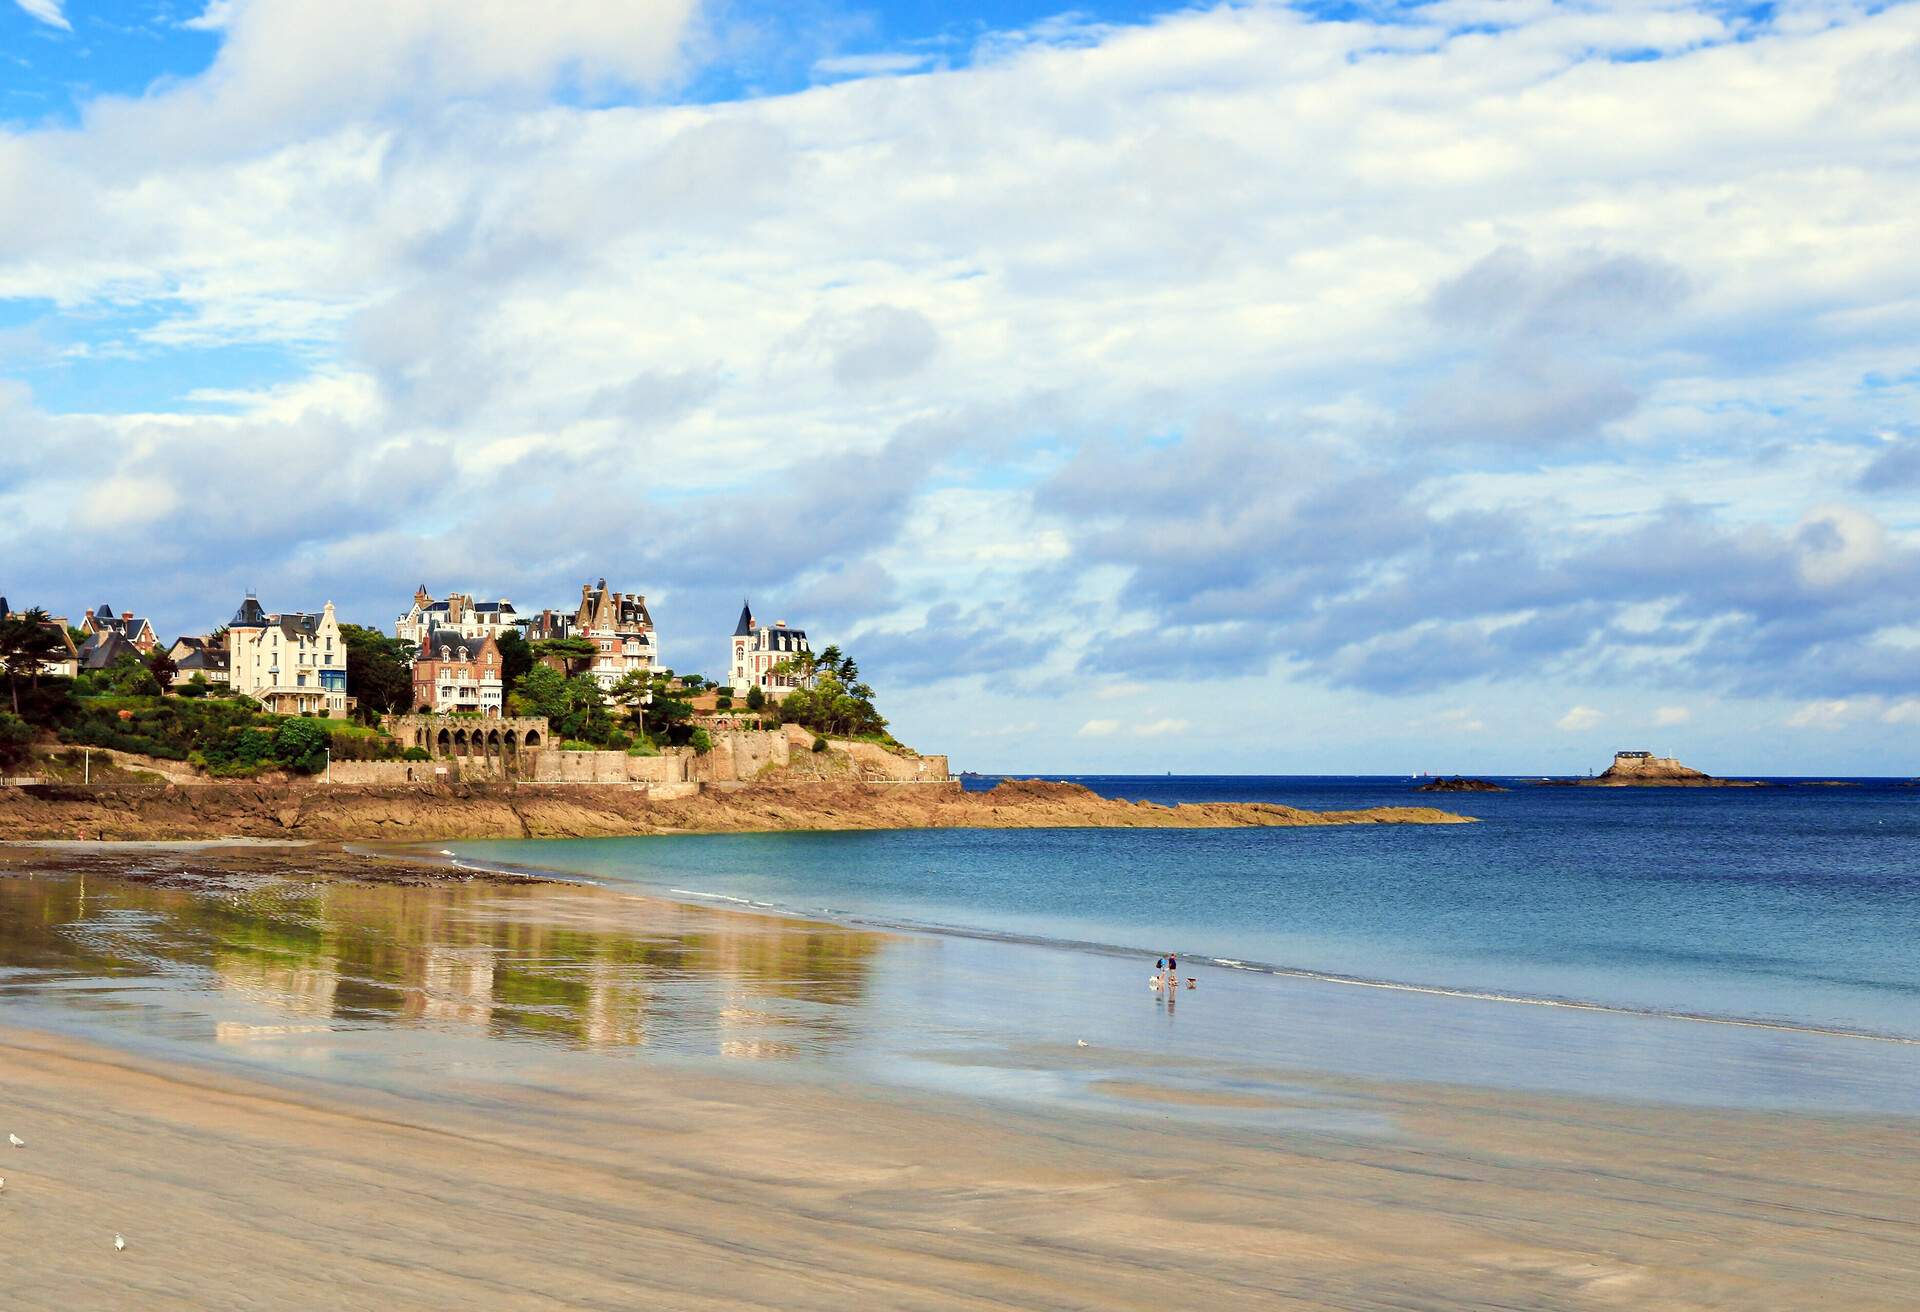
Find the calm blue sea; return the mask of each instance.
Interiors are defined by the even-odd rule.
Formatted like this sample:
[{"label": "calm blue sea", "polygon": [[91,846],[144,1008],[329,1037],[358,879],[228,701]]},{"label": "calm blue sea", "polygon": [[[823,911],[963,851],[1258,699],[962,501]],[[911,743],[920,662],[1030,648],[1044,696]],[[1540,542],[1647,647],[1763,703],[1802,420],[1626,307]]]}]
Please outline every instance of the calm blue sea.
[{"label": "calm blue sea", "polygon": [[1418,795],[1407,778],[1102,776],[1075,780],[1111,797],[1157,801],[1269,801],[1322,809],[1425,802],[1479,817],[1479,825],[1242,830],[974,830],[707,836],[454,844],[461,860],[553,869],[688,900],[733,901],[786,912],[959,935],[1029,940],[1092,957],[1177,951],[1199,970],[1305,972],[1434,990],[1920,1039],[1920,789],[1894,780],[1852,780],[1843,788],[1787,780],[1765,789],[1605,789],[1545,787],[1514,780],[1505,794]]}]

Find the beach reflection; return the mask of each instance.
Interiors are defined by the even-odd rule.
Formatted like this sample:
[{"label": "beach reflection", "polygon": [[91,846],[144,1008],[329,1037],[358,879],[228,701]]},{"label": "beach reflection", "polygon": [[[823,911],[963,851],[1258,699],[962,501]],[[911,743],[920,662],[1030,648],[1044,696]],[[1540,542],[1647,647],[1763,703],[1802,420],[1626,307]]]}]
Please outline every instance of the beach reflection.
[{"label": "beach reflection", "polygon": [[587,1048],[654,1046],[732,1058],[775,1059],[810,1054],[846,1041],[886,936],[867,931],[557,887],[301,885],[279,884],[213,895],[73,876],[0,881],[0,995],[99,1009],[158,1006],[226,1044],[373,1024],[427,1027]]}]

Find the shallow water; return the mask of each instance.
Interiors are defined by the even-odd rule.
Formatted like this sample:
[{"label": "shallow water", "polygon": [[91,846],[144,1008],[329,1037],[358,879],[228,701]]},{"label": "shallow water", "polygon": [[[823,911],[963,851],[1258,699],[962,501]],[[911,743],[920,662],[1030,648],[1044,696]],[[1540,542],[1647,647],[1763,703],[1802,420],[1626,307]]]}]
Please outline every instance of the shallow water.
[{"label": "shallow water", "polygon": [[58,876],[0,880],[0,1017],[161,1055],[431,1095],[453,1073],[470,1082],[563,1086],[578,1063],[643,1062],[754,1068],[786,1078],[865,1082],[1038,1104],[1360,1131],[1379,1128],[1334,1103],[1299,1096],[1301,1073],[1427,1081],[1717,1106],[1920,1113],[1920,1045],[1507,1004],[1200,968],[1195,991],[1153,992],[1143,962],[1068,949],[944,935],[896,934],[733,910],[722,911],[583,887],[272,887],[244,893],[186,892],[108,880]]},{"label": "shallow water", "polygon": [[1167,803],[1194,800],[1275,801],[1328,810],[1425,801],[1482,818],[1478,825],[1249,830],[943,830],[869,833],[815,833],[451,844],[463,860],[557,869],[648,892],[892,926],[934,928],[1210,959],[1475,993],[1920,1038],[1920,790],[1891,781],[1859,781],[1855,786],[1709,790],[1547,788],[1516,782],[1506,794],[1418,795],[1407,780],[1138,777],[1080,780],[1109,795]]}]

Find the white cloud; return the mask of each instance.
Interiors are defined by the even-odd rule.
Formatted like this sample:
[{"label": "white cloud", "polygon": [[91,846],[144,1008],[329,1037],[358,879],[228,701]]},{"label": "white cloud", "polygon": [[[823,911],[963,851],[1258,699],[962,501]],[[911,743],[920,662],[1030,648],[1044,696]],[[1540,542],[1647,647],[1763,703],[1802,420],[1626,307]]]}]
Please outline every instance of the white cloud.
[{"label": "white cloud", "polygon": [[61,29],[71,31],[71,24],[64,15],[61,0],[14,0],[18,7],[30,16],[43,23]]},{"label": "white cloud", "polygon": [[1850,699],[1826,699],[1807,703],[1790,714],[1785,722],[1789,727],[1831,730],[1845,727],[1857,721],[1866,708],[1858,701]]},{"label": "white cloud", "polygon": [[1144,695],[1152,690],[1150,685],[1132,680],[1103,684],[1093,689],[1093,696],[1098,700],[1108,701],[1129,699]]},{"label": "white cloud", "polygon": [[1185,734],[1190,728],[1190,720],[1168,717],[1142,723],[1133,730],[1138,737],[1161,737]]},{"label": "white cloud", "polygon": [[[439,567],[536,596],[581,573],[678,570],[670,584],[813,595],[848,628],[907,630],[945,603],[991,612],[1045,652],[1026,667],[1049,699],[1097,651],[1129,682],[1176,655],[1156,608],[1029,491],[1092,434],[1137,444],[1242,419],[1264,426],[1252,453],[1312,490],[1358,466],[1434,505],[1490,521],[1541,506],[1550,562],[1655,515],[1674,487],[1715,505],[1728,541],[1760,542],[1779,591],[1742,583],[1703,625],[1771,624],[1754,647],[1805,650],[1784,629],[1816,599],[1862,591],[1848,619],[1868,631],[1920,534],[1911,505],[1854,493],[1859,433],[1905,430],[1914,392],[1858,380],[1902,378],[1920,322],[1920,172],[1895,164],[1916,129],[1902,56],[1920,37],[1915,8],[1835,9],[1815,25],[1758,26],[1741,42],[1713,11],[1501,6],[1498,28],[1454,39],[1435,26],[1314,21],[1284,5],[1219,6],[1131,28],[1058,23],[985,44],[979,65],[901,79],[882,56],[820,69],[855,81],[736,104],[644,103],[704,48],[693,2],[462,0],[214,0],[193,23],[223,37],[212,69],[142,96],[91,101],[73,128],[0,129],[0,297],[53,300],[60,326],[126,321],[124,330],[72,342],[72,360],[151,359],[151,415],[89,419],[6,399],[10,450],[0,450],[0,558],[24,562],[43,591],[86,586],[101,557],[54,545],[55,510],[116,479],[164,511],[115,547],[138,583],[177,596],[183,625],[233,582],[232,541],[257,542],[259,580],[385,597]],[[1325,626],[1310,564],[1225,570],[1203,580],[1247,616]],[[1378,564],[1371,604],[1414,619],[1465,613],[1514,563],[1464,544],[1481,576],[1444,595]],[[1538,442],[1517,462],[1401,446],[1419,404],[1458,369],[1481,390],[1440,417],[1458,439]],[[303,502],[288,532],[260,528],[255,498],[203,498],[179,469]],[[292,377],[261,384],[193,373],[229,347],[285,353]],[[1888,661],[1794,693],[1902,697],[1911,662]],[[1672,651],[1677,604],[1641,607],[1624,654]],[[1226,516],[1191,513],[1157,553],[1232,537]],[[1216,638],[1249,679],[1267,678],[1275,652],[1225,631]],[[1297,694],[1278,677],[1247,696],[1250,718]],[[1530,652],[1528,617],[1516,613],[1494,635]],[[1452,659],[1417,642],[1394,656],[1403,667]],[[1536,327],[1561,343],[1552,360],[1523,354]],[[1287,562],[1328,531],[1303,516]],[[1652,44],[1669,58],[1614,62],[1605,52]],[[1478,733],[1485,721],[1463,709],[1435,726]],[[1575,706],[1560,727],[1592,728],[1600,712]],[[1622,550],[1618,576],[1648,567]]]},{"label": "white cloud", "polygon": [[1684,706],[1663,706],[1655,710],[1652,719],[1653,725],[1657,727],[1669,727],[1687,724],[1692,718],[1692,711]]},{"label": "white cloud", "polygon": [[1599,725],[1605,718],[1604,713],[1596,708],[1582,705],[1575,705],[1555,721],[1556,727],[1564,731],[1576,732],[1589,730]]},{"label": "white cloud", "polygon": [[1880,718],[1884,723],[1896,725],[1920,725],[1920,697],[1907,697],[1889,704],[1882,713]]}]

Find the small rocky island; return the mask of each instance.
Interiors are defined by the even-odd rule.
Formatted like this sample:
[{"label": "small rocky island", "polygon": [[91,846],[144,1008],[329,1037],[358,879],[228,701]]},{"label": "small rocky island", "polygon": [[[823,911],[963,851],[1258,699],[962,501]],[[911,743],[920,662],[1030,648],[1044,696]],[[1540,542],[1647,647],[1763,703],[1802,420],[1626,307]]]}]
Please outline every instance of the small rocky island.
[{"label": "small rocky island", "polygon": [[1765,787],[1761,782],[1721,779],[1684,765],[1675,758],[1657,757],[1647,750],[1616,751],[1611,765],[1599,775],[1588,779],[1542,781],[1551,784],[1608,787]]},{"label": "small rocky island", "polygon": [[1432,779],[1416,788],[1417,792],[1502,792],[1509,791],[1505,787],[1483,779],[1460,777],[1450,777]]}]

